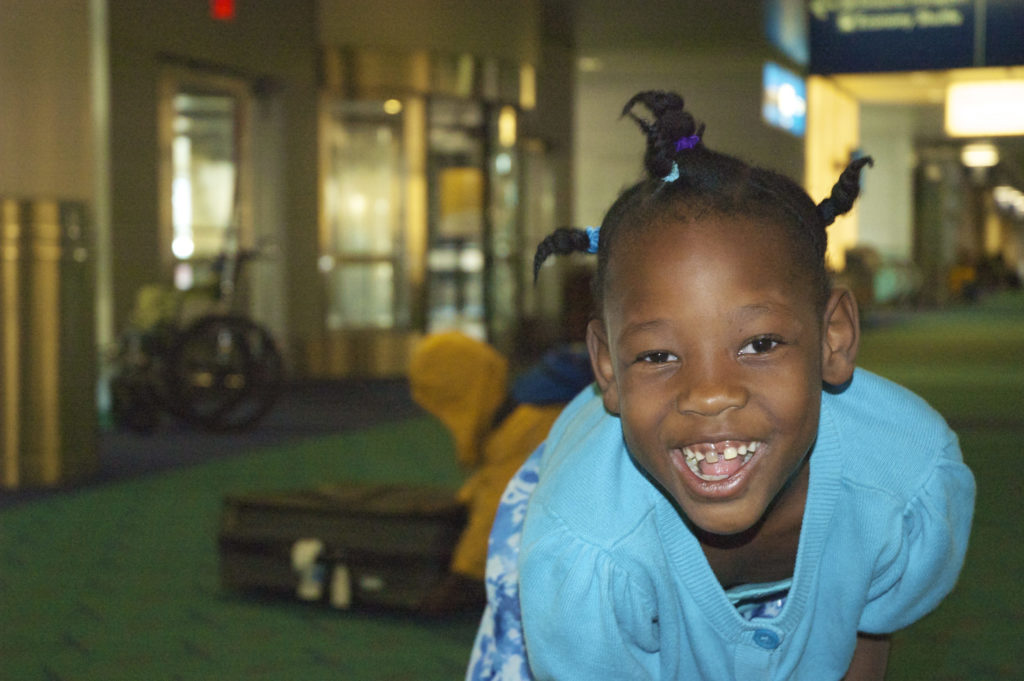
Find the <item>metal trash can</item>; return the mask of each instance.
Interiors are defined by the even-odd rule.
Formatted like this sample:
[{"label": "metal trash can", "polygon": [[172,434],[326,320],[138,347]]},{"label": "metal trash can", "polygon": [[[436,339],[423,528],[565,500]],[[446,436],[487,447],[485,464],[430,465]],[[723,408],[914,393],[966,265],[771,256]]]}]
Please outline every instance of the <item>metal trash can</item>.
[{"label": "metal trash can", "polygon": [[0,487],[18,489],[63,486],[92,475],[98,468],[96,398],[97,361],[94,325],[94,280],[86,235],[85,204],[75,201],[0,199],[0,404]]}]

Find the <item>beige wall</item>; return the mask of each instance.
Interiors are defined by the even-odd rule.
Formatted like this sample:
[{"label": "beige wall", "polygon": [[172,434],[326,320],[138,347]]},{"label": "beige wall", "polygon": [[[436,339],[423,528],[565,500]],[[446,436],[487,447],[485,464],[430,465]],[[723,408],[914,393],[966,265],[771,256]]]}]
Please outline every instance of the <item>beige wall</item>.
[{"label": "beige wall", "polygon": [[0,0],[0,196],[39,197],[89,200],[93,192],[94,147],[92,141],[90,83],[89,0]]}]

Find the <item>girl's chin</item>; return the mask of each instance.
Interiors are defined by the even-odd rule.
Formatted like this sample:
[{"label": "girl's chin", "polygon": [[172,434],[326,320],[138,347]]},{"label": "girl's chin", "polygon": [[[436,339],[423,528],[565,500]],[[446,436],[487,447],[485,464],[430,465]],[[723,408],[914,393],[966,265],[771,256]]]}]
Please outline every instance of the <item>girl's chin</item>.
[{"label": "girl's chin", "polygon": [[705,513],[687,513],[687,517],[694,526],[702,532],[710,535],[731,536],[742,534],[754,528],[760,520],[760,515],[752,516],[749,522],[732,514],[727,518],[723,519],[714,517],[710,518]]},{"label": "girl's chin", "polygon": [[695,500],[691,497],[681,498],[677,495],[675,499],[677,507],[681,509],[690,524],[700,531],[712,535],[729,536],[741,534],[750,530],[759,524],[765,514],[767,505],[760,504],[749,496],[739,499],[732,499],[725,501],[709,502],[705,500]]}]

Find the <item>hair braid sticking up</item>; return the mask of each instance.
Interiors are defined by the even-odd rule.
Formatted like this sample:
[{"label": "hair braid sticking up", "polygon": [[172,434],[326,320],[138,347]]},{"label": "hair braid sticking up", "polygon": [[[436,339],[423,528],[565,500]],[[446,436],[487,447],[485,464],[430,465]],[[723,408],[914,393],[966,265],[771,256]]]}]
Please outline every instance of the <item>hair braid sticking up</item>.
[{"label": "hair braid sticking up", "polygon": [[[621,115],[629,117],[635,121],[647,137],[647,142],[644,160],[645,168],[652,177],[663,178],[670,174],[679,152],[676,146],[680,139],[691,136],[702,137],[704,130],[704,124],[698,125],[692,114],[685,110],[683,97],[675,93],[662,91],[645,91],[633,96],[625,105]],[[632,110],[637,103],[641,103],[654,115],[654,122],[648,121],[636,115]]]},{"label": "hair braid sticking up", "polygon": [[825,226],[831,225],[837,216],[849,212],[860,191],[860,172],[865,165],[873,165],[873,160],[869,155],[853,161],[846,167],[833,187],[830,196],[820,202],[817,206],[818,213]]},{"label": "hair braid sticking up", "polygon": [[541,241],[536,250],[533,268],[534,282],[536,282],[539,271],[544,261],[551,255],[564,255],[576,252],[587,252],[590,248],[590,238],[586,230],[572,227],[559,227]]}]

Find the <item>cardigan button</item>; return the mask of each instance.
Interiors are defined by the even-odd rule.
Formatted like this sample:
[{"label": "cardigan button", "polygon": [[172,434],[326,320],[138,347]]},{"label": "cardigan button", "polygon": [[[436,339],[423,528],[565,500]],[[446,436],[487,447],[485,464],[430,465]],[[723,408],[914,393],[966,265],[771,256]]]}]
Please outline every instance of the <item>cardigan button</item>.
[{"label": "cardigan button", "polygon": [[753,639],[756,644],[764,649],[773,650],[777,648],[781,642],[779,635],[770,630],[764,629],[760,629],[755,631]]}]

